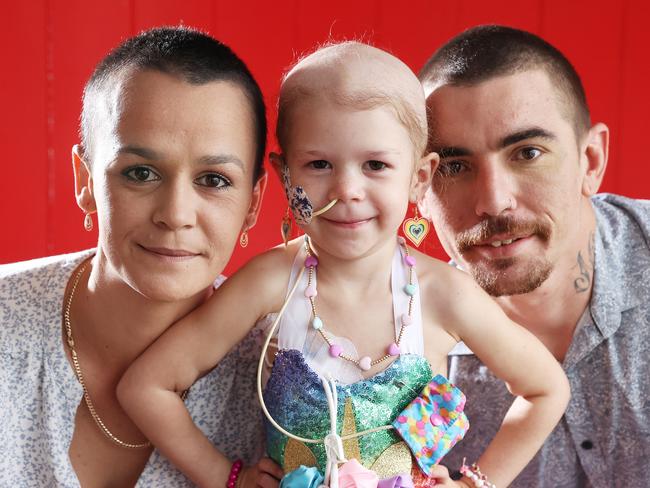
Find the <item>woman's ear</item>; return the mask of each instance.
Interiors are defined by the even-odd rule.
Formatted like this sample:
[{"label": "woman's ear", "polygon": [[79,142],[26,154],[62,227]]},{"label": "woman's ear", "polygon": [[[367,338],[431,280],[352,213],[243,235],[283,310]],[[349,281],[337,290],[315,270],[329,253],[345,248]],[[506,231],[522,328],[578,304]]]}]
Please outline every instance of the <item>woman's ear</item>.
[{"label": "woman's ear", "polygon": [[583,177],[582,186],[582,194],[586,197],[590,197],[597,192],[602,182],[607,164],[608,156],[609,131],[607,126],[601,123],[597,123],[589,129],[586,138],[586,143],[583,152],[582,157],[586,164],[585,172]]},{"label": "woman's ear", "polygon": [[254,185],[251,200],[242,230],[250,230],[256,223],[260,210],[268,179],[268,173],[264,170]]},{"label": "woman's ear", "polygon": [[431,184],[431,179],[436,170],[440,160],[438,153],[432,152],[419,159],[414,172],[411,184],[411,191],[409,197],[409,201],[412,203],[416,203],[420,201]]},{"label": "woman's ear", "polygon": [[80,209],[87,214],[96,212],[96,204],[94,196],[92,173],[88,164],[83,158],[83,152],[80,145],[74,145],[72,148],[72,161],[75,186],[75,194],[77,203]]}]

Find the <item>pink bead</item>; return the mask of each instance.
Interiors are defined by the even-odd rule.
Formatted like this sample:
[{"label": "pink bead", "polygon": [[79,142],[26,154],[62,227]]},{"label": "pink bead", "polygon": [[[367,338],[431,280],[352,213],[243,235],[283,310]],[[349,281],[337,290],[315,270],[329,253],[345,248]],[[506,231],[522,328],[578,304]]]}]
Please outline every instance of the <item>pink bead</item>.
[{"label": "pink bead", "polygon": [[338,358],[341,355],[342,351],[342,347],[336,344],[332,344],[329,348],[329,352],[330,356],[334,358]]},{"label": "pink bead", "polygon": [[367,356],[365,356],[359,360],[359,367],[364,371],[368,371],[371,367],[371,358]]},{"label": "pink bead", "polygon": [[398,243],[402,245],[406,244],[406,241],[404,237],[400,236],[398,236],[397,239]]},{"label": "pink bead", "polygon": [[305,267],[308,268],[314,266],[315,268],[318,264],[318,259],[314,256],[310,255],[309,254],[305,260]]},{"label": "pink bead", "polygon": [[307,298],[312,298],[316,296],[317,296],[317,290],[315,286],[313,285],[311,285],[307,287],[304,293]]},{"label": "pink bead", "polygon": [[416,265],[416,261],[414,257],[410,255],[406,255],[408,256],[405,256],[404,260],[407,265],[413,267]]},{"label": "pink bead", "polygon": [[389,347],[388,348],[388,354],[391,356],[396,356],[400,354],[400,347],[395,343],[391,343]]},{"label": "pink bead", "polygon": [[411,316],[407,314],[403,314],[401,317],[401,321],[402,325],[407,326],[411,325],[412,323],[412,318]]}]

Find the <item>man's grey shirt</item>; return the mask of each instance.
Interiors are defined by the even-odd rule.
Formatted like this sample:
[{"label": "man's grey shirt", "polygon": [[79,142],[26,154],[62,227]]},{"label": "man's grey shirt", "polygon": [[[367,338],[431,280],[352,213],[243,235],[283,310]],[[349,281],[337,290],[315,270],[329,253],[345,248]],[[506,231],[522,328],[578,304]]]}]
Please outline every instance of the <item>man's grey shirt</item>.
[{"label": "man's grey shirt", "polygon": [[[607,488],[615,487],[650,488],[650,200],[634,200],[611,194],[601,194],[592,199],[597,221],[595,240],[595,268],[591,302],[579,322],[563,364],[571,386],[571,399],[565,414],[536,457],[510,486],[556,488],[580,487]],[[442,462],[453,472],[457,470],[465,456],[468,462],[476,461],[497,431],[506,412],[513,400],[502,381],[498,380],[462,343],[449,354],[449,377],[467,396],[466,410],[470,423],[469,433]]]}]

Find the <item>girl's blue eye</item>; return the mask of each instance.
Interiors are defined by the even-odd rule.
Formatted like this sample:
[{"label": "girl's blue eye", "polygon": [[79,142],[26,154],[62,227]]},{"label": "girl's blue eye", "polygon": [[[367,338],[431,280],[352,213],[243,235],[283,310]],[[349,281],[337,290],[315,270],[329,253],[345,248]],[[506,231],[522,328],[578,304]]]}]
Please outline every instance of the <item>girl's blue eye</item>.
[{"label": "girl's blue eye", "polygon": [[147,182],[159,180],[160,178],[153,170],[145,166],[137,166],[128,169],[123,173],[128,179],[138,182]]},{"label": "girl's blue eye", "polygon": [[329,162],[324,160],[314,160],[316,161],[312,161],[309,163],[312,168],[317,169],[325,169],[329,168]]},{"label": "girl's blue eye", "polygon": [[231,185],[230,181],[222,175],[215,173],[209,173],[205,174],[194,180],[197,185],[213,188],[223,188]]},{"label": "girl's blue eye", "polygon": [[371,160],[367,162],[367,164],[370,170],[375,171],[379,171],[386,168],[387,165],[384,162],[375,160]]}]

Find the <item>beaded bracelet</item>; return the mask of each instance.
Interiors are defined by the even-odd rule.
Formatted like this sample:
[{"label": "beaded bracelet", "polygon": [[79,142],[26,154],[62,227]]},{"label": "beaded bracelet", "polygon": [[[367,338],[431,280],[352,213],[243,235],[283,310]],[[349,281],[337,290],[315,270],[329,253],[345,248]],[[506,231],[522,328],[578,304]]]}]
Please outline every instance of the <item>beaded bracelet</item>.
[{"label": "beaded bracelet", "polygon": [[474,463],[470,466],[466,466],[466,460],[467,459],[463,458],[463,463],[460,469],[460,473],[466,477],[471,480],[475,487],[480,488],[496,488],[496,485],[489,482],[486,475],[482,474],[478,465]]},{"label": "beaded bracelet", "polygon": [[231,467],[227,483],[226,484],[226,488],[235,488],[244,462],[240,459],[236,459],[238,460],[234,461]]}]

